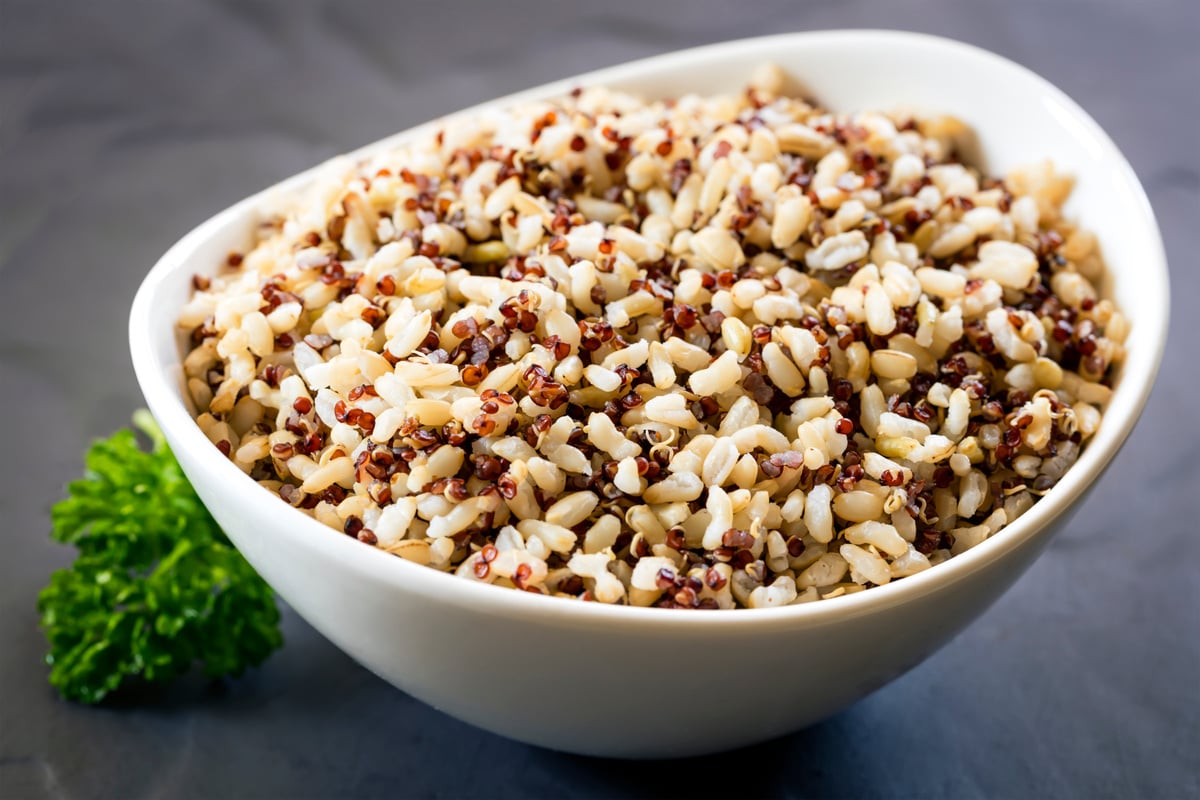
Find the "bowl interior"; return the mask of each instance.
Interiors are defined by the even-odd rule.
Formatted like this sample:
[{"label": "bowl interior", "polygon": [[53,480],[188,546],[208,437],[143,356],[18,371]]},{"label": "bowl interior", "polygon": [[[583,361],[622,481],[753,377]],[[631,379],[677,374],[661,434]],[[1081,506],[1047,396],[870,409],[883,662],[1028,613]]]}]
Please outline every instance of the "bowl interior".
[{"label": "bowl interior", "polygon": [[[553,83],[483,105],[501,104],[555,95],[579,85],[605,84],[650,98],[741,90],[755,67],[765,62],[780,63],[802,93],[835,110],[908,108],[957,116],[973,129],[987,170],[992,174],[1048,158],[1077,181],[1067,213],[1097,235],[1111,274],[1106,292],[1133,322],[1126,361],[1101,428],[1072,469],[1034,508],[994,537],[937,568],[866,592],[821,603],[732,614],[686,615],[663,610],[562,603],[458,580],[360,546],[346,537],[334,537],[303,513],[279,505],[291,531],[354,569],[390,576],[451,602],[482,602],[519,613],[564,613],[625,624],[726,625],[802,618],[817,620],[841,613],[859,613],[967,576],[998,551],[1032,536],[1067,508],[1102,471],[1131,430],[1148,393],[1161,358],[1166,333],[1167,279],[1162,243],[1148,202],[1131,168],[1099,126],[1068,97],[1038,76],[1000,57],[961,43],[922,35],[879,31],[837,31],[764,37],[678,52]],[[230,250],[244,248],[251,239],[260,206],[270,192],[295,190],[312,178],[310,170],[226,210],[187,235],[152,270],[135,299],[130,324],[131,346],[139,384],[175,449],[186,448],[197,468],[218,471],[238,497],[247,502],[278,503],[251,483],[202,436],[185,404],[180,351],[174,326],[178,310],[188,297],[193,273],[212,274]],[[429,132],[438,123],[430,123],[362,148],[363,154]]]}]

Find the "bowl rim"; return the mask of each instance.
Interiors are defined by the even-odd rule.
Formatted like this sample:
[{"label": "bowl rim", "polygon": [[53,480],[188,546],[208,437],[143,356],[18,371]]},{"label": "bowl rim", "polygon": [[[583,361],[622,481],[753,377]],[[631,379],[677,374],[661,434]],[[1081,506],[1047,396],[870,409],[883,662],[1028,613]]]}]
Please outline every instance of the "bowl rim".
[{"label": "bowl rim", "polygon": [[614,626],[648,633],[664,628],[703,631],[713,628],[749,630],[819,626],[905,604],[966,579],[1006,553],[1017,550],[1075,504],[1109,464],[1134,427],[1150,393],[1163,356],[1168,328],[1169,293],[1165,249],[1149,200],[1128,161],[1098,123],[1060,89],[1024,66],[977,46],[929,34],[877,29],[843,29],[789,33],[740,39],[674,51],[592,71],[491,100],[396,133],[346,154],[355,159],[484,109],[564,93],[574,87],[652,78],[656,71],[743,56],[762,47],[857,46],[918,47],[1006,71],[1051,99],[1072,119],[1076,137],[1098,148],[1141,215],[1133,222],[1148,232],[1154,250],[1145,254],[1140,276],[1144,291],[1162,310],[1157,316],[1136,321],[1150,333],[1142,358],[1127,361],[1100,429],[1061,480],[1024,515],[978,545],[932,568],[869,590],[817,602],[762,609],[737,609],[722,613],[688,614],[677,610],[550,598],[467,580],[396,557],[343,536],[330,536],[330,528],[265,492],[207,441],[157,358],[152,313],[159,289],[175,271],[188,263],[193,251],[234,219],[252,212],[267,196],[306,183],[321,167],[317,165],[245,199],[203,222],[171,247],[147,274],[133,301],[129,324],[130,348],[136,376],[149,406],[173,445],[188,451],[188,460],[228,487],[233,504],[271,503],[296,544],[319,550],[331,570],[345,570],[422,595],[431,601],[472,608],[482,615],[514,616],[567,625]]}]

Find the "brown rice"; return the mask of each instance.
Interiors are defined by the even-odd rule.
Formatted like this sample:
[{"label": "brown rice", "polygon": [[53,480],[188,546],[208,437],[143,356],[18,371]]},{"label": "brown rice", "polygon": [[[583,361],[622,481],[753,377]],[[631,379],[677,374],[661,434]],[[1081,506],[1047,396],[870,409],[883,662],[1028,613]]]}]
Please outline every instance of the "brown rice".
[{"label": "brown rice", "polygon": [[596,87],[446,125],[433,136],[356,162],[337,160],[300,196],[282,198],[251,249],[197,290],[179,317],[192,342],[184,367],[201,428],[247,475],[328,526],[395,555],[474,581],[601,602],[688,608],[771,607],[844,595],[920,572],[980,542],[1018,517],[1058,481],[1098,426],[1129,323],[1095,289],[1104,269],[1093,237],[1060,215],[1072,183],[1047,164],[986,178],[955,157],[963,126],[951,118],[865,112],[834,115],[783,93],[784,75],[764,67],[743,94],[652,102]]}]

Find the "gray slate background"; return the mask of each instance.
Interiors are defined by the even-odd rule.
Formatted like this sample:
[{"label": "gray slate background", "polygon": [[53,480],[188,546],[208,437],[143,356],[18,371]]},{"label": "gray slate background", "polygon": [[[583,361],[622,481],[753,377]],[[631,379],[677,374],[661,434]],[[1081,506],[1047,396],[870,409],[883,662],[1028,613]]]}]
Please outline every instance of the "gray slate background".
[{"label": "gray slate background", "polygon": [[[1194,522],[1200,436],[1195,420],[1197,327],[1185,304],[1200,294],[1194,244],[1200,216],[1200,5],[1191,0],[966,3],[949,0],[694,3],[448,2],[33,2],[0,0],[0,418],[7,422],[0,502],[0,798],[634,796],[700,795],[719,777],[735,780],[739,795],[791,797],[1200,797],[1200,543]],[[124,343],[128,304],[145,271],[172,242],[201,220],[243,196],[333,154],[478,101],[569,74],[690,45],[770,32],[838,27],[896,27],[949,35],[992,49],[1034,69],[1072,94],[1114,137],[1142,177],[1165,233],[1176,300],[1164,372],[1141,424],[1089,503],[1017,586],[968,632],[912,673],[824,724],[754,749],[692,763],[617,763],[553,754],[483,734],[420,705],[361,669],[290,613],[285,620],[286,647],[257,673],[218,691],[195,681],[120,709],[87,709],[59,702],[46,684],[33,602],[38,589],[72,554],[47,542],[47,508],[77,473],[87,441],[123,425],[140,401]]]}]

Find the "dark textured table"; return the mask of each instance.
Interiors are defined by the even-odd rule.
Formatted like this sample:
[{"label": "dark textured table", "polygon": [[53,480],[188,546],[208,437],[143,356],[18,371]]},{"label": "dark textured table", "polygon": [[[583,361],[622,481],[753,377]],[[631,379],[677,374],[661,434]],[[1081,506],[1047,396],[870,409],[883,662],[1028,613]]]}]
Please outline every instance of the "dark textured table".
[{"label": "dark textured table", "polygon": [[[1200,483],[1200,429],[1194,424],[1198,331],[1184,304],[1200,294],[1194,242],[1200,215],[1199,5],[1193,0],[968,3],[949,0],[735,3],[536,3],[162,2],[0,2],[0,411],[7,425],[0,501],[0,797],[301,797],[701,796],[715,774],[733,778],[744,796],[1071,797],[1200,797],[1200,543],[1193,504]],[[976,43],[1022,62],[1071,93],[1115,137],[1145,183],[1166,237],[1176,303],[1164,370],[1141,424],[1085,508],[1013,590],[973,627],[912,673],[822,725],[760,747],[694,763],[617,763],[553,754],[475,731],[408,698],[359,667],[290,613],[285,616],[286,647],[257,672],[218,690],[196,680],[118,708],[91,709],[60,702],[47,684],[34,605],[36,591],[72,553],[47,541],[47,510],[77,473],[86,442],[124,424],[140,400],[127,355],[125,327],[129,301],[146,270],[173,241],[212,213],[251,192],[336,153],[477,101],[580,71],[694,44],[785,30],[867,26],[919,29]]]}]

